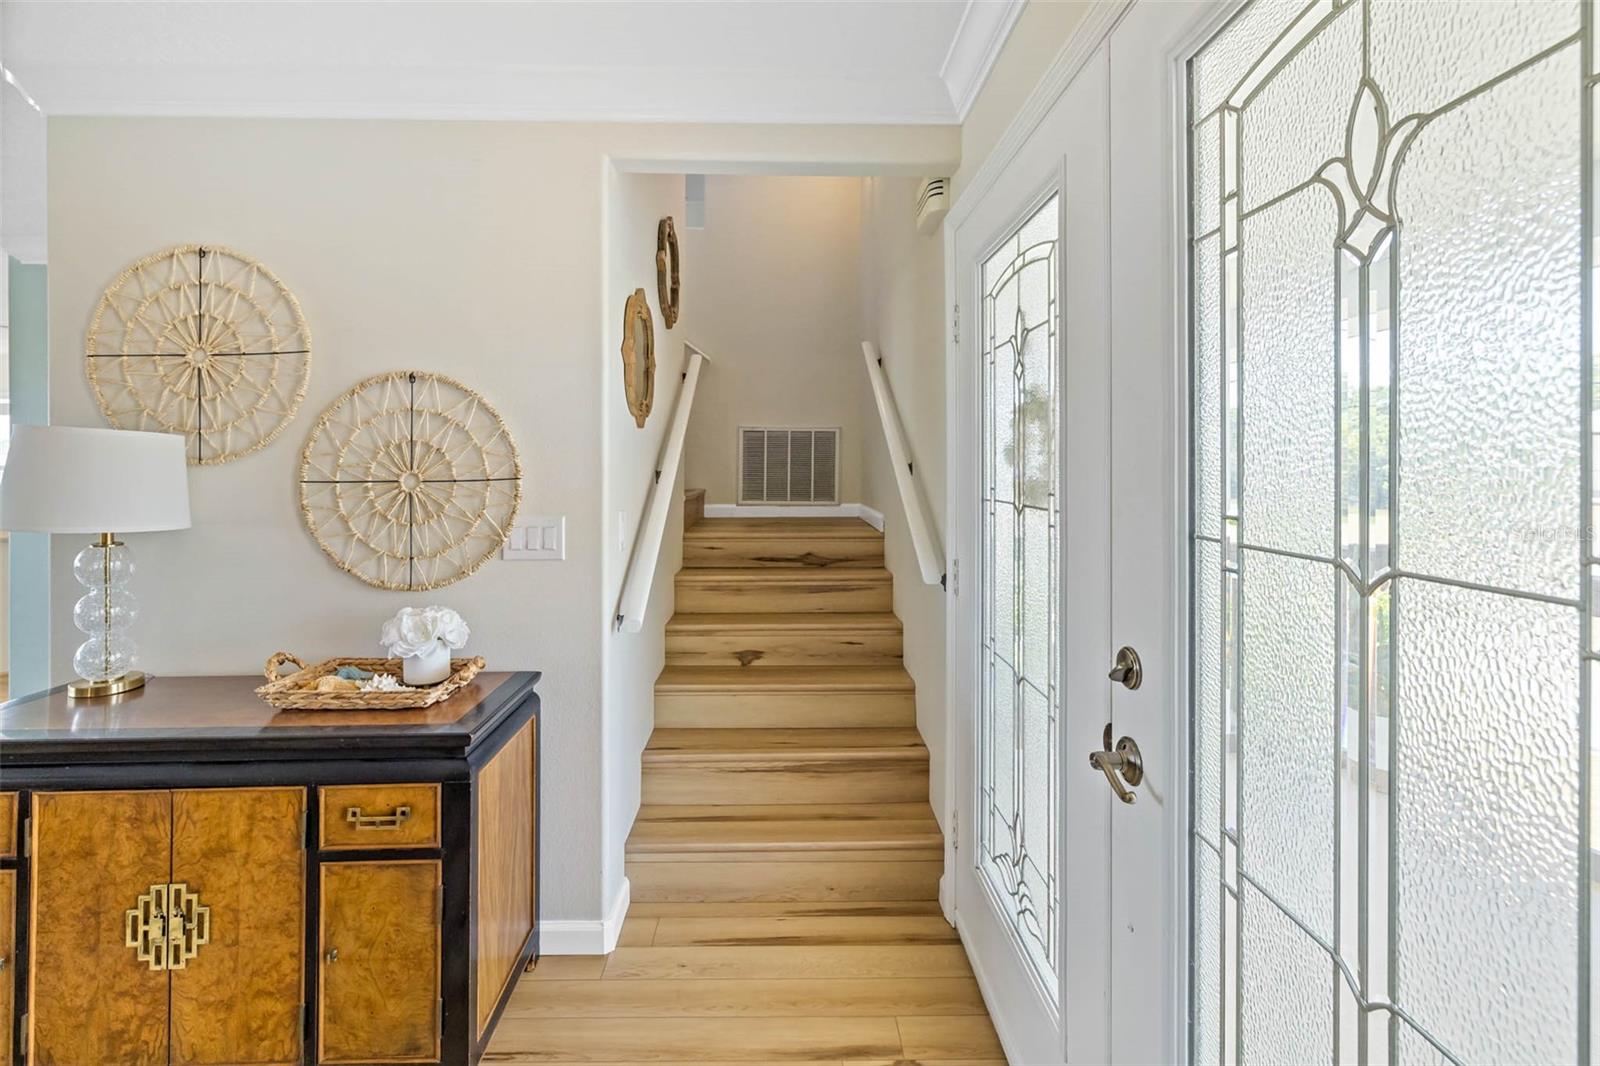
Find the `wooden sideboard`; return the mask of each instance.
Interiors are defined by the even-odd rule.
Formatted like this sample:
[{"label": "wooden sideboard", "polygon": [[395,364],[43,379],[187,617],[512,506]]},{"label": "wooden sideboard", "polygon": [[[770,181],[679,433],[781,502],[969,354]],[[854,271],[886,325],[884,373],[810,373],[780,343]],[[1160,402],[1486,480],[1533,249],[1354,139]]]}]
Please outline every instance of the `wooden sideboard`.
[{"label": "wooden sideboard", "polygon": [[120,696],[70,702],[62,689],[0,705],[0,1062],[36,1066],[230,1066],[266,1064],[476,1063],[524,967],[537,955],[539,674],[486,673],[446,702],[409,712],[281,712],[259,701],[250,677],[154,677],[143,689]]}]

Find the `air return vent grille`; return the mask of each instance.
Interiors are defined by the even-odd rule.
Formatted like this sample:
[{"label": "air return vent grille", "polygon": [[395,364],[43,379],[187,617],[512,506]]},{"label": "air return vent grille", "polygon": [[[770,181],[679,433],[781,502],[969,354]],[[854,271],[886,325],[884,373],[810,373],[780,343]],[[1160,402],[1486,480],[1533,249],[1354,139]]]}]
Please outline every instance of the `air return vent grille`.
[{"label": "air return vent grille", "polygon": [[746,428],[740,428],[740,489],[738,502],[742,504],[792,504],[837,503],[837,475],[839,430],[835,428]]}]

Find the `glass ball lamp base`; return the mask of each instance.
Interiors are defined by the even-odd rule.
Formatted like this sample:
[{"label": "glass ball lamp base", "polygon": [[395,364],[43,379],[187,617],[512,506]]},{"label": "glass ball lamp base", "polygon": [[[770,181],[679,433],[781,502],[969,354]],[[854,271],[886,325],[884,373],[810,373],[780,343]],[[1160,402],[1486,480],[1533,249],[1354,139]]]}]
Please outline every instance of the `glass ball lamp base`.
[{"label": "glass ball lamp base", "polygon": [[66,687],[69,699],[111,696],[135,690],[145,685],[145,675],[134,668],[137,649],[128,632],[137,615],[137,607],[127,586],[134,565],[126,547],[111,534],[103,534],[74,559],[74,573],[86,590],[73,609],[74,623],[88,638],[74,655],[73,664],[79,677]]}]

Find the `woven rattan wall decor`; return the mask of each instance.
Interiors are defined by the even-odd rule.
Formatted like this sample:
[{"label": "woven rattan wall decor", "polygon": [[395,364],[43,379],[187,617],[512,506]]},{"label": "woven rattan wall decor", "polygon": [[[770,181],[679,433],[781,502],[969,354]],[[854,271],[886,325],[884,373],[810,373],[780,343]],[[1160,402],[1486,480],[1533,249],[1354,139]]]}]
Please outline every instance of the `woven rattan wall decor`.
[{"label": "woven rattan wall decor", "polygon": [[314,425],[304,449],[300,477],[301,512],[312,537],[339,568],[369,584],[390,590],[417,591],[447,586],[470,575],[504,546],[520,502],[520,465],[516,446],[499,414],[477,392],[450,378],[418,371],[396,371],[370,377],[356,384],[325,410]]},{"label": "woven rattan wall decor", "polygon": [[311,336],[296,298],[270,270],[250,257],[222,246],[178,245],[142,258],[123,271],[105,291],[93,315],[86,339],[86,373],[91,389],[108,423],[115,428],[173,432],[188,436],[190,464],[219,464],[250,453],[271,442],[294,416],[304,396],[311,364]]},{"label": "woven rattan wall decor", "polygon": [[626,400],[639,428],[644,428],[652,406],[656,363],[654,349],[654,331],[653,320],[644,288],[638,288],[628,299],[625,307],[621,353]]},{"label": "woven rattan wall decor", "polygon": [[669,216],[661,219],[658,225],[656,264],[658,296],[666,329],[671,330],[679,320],[681,291],[679,246],[673,219]]}]

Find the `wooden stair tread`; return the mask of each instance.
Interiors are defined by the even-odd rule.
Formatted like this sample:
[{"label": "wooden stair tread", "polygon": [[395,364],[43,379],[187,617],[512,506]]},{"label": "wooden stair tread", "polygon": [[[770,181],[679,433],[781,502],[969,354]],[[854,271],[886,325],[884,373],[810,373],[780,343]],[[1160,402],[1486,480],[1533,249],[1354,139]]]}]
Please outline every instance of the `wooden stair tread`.
[{"label": "wooden stair tread", "polygon": [[900,619],[891,612],[795,612],[763,613],[736,613],[676,614],[665,624],[668,632],[712,632],[750,630],[820,631],[857,630],[898,631],[901,627]]},{"label": "wooden stair tread", "polygon": [[706,584],[727,583],[745,585],[801,585],[877,583],[888,584],[892,582],[892,575],[887,569],[866,567],[840,570],[833,569],[708,567],[681,569],[675,577],[680,584]]},{"label": "wooden stair tread", "polygon": [[848,665],[821,667],[768,667],[759,671],[692,665],[668,665],[658,677],[655,688],[659,692],[710,692],[777,691],[802,693],[859,692],[914,692],[914,681],[901,665]]},{"label": "wooden stair tread", "polygon": [[764,852],[794,850],[866,850],[871,852],[943,847],[942,834],[927,803],[879,804],[717,805],[642,805],[625,848],[629,854],[684,852]]},{"label": "wooden stair tread", "polygon": [[645,766],[670,762],[735,762],[790,761],[925,760],[929,752],[916,728],[685,728],[654,730],[642,756]]},{"label": "wooden stair tread", "polygon": [[726,537],[745,539],[756,537],[770,537],[785,539],[814,535],[832,537],[859,537],[863,539],[883,538],[883,534],[862,519],[855,518],[747,518],[707,517],[685,534],[685,539],[714,540]]}]

